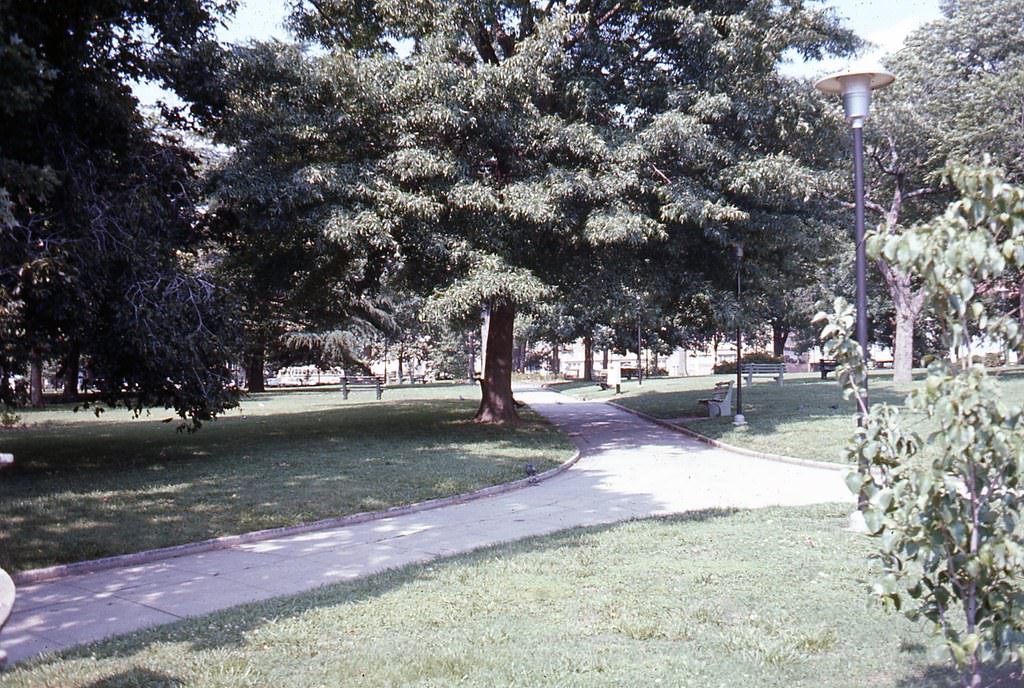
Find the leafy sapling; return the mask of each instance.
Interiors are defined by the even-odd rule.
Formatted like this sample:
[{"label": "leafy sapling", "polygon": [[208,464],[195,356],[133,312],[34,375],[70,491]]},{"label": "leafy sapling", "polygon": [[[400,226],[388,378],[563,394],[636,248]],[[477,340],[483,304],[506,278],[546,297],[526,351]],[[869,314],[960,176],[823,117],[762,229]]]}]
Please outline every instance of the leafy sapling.
[{"label": "leafy sapling", "polygon": [[[1024,535],[1020,529],[1024,452],[1024,422],[1020,405],[1003,401],[997,379],[972,354],[979,341],[995,342],[1024,355],[1020,324],[1011,313],[999,311],[996,296],[1002,283],[1018,280],[1024,265],[1024,189],[1007,184],[996,170],[952,167],[948,176],[963,195],[938,218],[897,235],[872,234],[868,239],[868,253],[913,276],[925,291],[925,308],[947,334],[947,350],[929,362],[925,384],[907,397],[907,411],[926,416],[936,428],[924,441],[908,429],[907,417],[891,406],[861,407],[863,421],[846,448],[847,457],[860,466],[847,483],[866,497],[861,506],[869,532],[877,538],[879,570],[872,591],[888,606],[932,623],[966,688],[981,688],[984,666],[1020,665],[1024,643]],[[818,313],[826,354],[840,362],[840,381],[848,397],[863,399],[864,361],[851,337],[853,310],[841,299],[835,302],[832,313]]]}]

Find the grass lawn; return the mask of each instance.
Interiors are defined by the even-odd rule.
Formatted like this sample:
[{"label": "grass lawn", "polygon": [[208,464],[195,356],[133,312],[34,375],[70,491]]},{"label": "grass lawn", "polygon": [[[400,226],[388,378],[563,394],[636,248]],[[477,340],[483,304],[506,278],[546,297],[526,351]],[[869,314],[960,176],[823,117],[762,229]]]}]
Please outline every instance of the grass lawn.
[{"label": "grass lawn", "polygon": [[101,416],[59,408],[21,413],[27,428],[0,431],[0,451],[15,453],[17,464],[0,475],[0,566],[10,571],[83,560],[390,507],[459,493],[524,477],[526,462],[543,471],[571,457],[572,443],[537,416],[526,412],[524,425],[511,430],[471,423],[480,391],[473,386],[433,385],[386,390],[383,401],[374,401],[372,392],[355,393],[345,402],[337,389],[270,392],[246,398],[240,408],[191,435],[175,431],[175,424],[145,417],[133,420],[124,410],[110,410]]},{"label": "grass lawn", "polygon": [[956,682],[941,660],[933,658],[929,631],[897,615],[887,614],[867,599],[864,578],[869,539],[843,531],[848,505],[704,513],[565,532],[412,567],[128,635],[15,667],[3,676],[4,687],[191,686],[476,686],[585,687],[602,686],[883,688],[949,686]]},{"label": "grass lawn", "polygon": [[[856,425],[855,410],[852,403],[843,399],[834,375],[822,382],[818,373],[802,374],[787,373],[782,388],[769,378],[754,378],[754,384],[743,388],[743,410],[748,425],[738,428],[732,424],[732,413],[725,417],[706,418],[706,408],[696,400],[707,397],[717,381],[735,380],[735,376],[720,375],[683,378],[652,378],[639,385],[634,381],[624,382],[620,396],[612,390],[601,391],[594,383],[573,382],[556,385],[555,389],[579,398],[613,400],[623,405],[662,419],[682,419],[678,423],[701,434],[737,446],[765,452],[828,462],[841,462],[840,452]],[[891,373],[879,372],[871,375],[869,392],[872,403],[886,403],[901,406],[914,385],[895,386],[891,380]],[[999,373],[1006,398],[1024,402],[1024,370],[1016,368]],[[934,428],[921,416],[908,416],[908,425],[924,438]],[[914,379],[923,380],[923,372]]]}]

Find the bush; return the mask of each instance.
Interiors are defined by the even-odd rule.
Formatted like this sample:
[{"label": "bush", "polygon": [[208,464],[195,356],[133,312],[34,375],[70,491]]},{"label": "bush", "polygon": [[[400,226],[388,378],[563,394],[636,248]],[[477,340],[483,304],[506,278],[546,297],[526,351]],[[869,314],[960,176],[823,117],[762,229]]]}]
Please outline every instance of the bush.
[{"label": "bush", "polygon": [[[896,406],[867,405],[866,371],[859,346],[852,340],[854,308],[838,298],[832,314],[822,313],[815,320],[826,323],[822,335],[826,355],[838,361],[837,375],[847,395],[856,399],[863,418],[845,453],[861,467],[847,478],[852,491],[858,492],[865,524],[878,543],[873,591],[887,606],[904,611],[912,620],[930,620],[960,672],[962,686],[982,686],[982,666],[1019,663],[1024,655],[1024,537],[1019,525],[1024,507],[1024,479],[1019,458],[1024,455],[1024,412],[1019,404],[1002,400],[998,379],[988,373],[988,364],[1001,362],[998,354],[931,361],[925,385],[909,395],[907,410],[928,417],[940,427],[925,441],[912,431],[918,420],[908,420]],[[994,341],[1024,355],[1022,324],[1000,309],[983,287],[1024,268],[1024,188],[1007,185],[997,172],[954,169],[951,174],[964,197],[931,222],[894,235],[873,234],[866,241],[869,255],[921,280],[927,310],[948,334],[944,350],[969,353],[972,341]],[[930,453],[915,462],[914,456],[927,446]]]},{"label": "bush", "polygon": [[[742,362],[747,363],[783,363],[783,357],[778,357],[763,351],[753,351],[749,353],[741,353]],[[733,360],[729,362],[724,362],[714,366],[713,371],[716,374],[736,374],[736,364]]]}]

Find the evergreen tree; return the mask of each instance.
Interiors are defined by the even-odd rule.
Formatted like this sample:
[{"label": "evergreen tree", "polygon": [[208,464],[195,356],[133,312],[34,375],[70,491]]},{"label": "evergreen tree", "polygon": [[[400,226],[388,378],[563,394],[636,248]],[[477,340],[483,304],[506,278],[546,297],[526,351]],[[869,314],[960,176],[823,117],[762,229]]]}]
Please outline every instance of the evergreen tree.
[{"label": "evergreen tree", "polygon": [[[770,170],[783,177],[794,165],[766,137],[806,126],[779,97],[765,109],[764,93],[792,91],[774,69],[790,47],[810,56],[849,49],[855,41],[828,12],[808,9],[800,2],[657,2],[640,5],[584,0],[579,2],[373,3],[326,1],[296,3],[292,23],[300,37],[318,41],[339,61],[359,59],[368,65],[390,62],[397,66],[386,82],[366,82],[370,89],[390,94],[392,101],[381,115],[394,124],[396,147],[371,168],[375,218],[361,217],[358,225],[384,228],[399,250],[397,264],[410,285],[433,295],[433,313],[465,319],[485,305],[491,317],[479,421],[516,422],[510,387],[514,320],[517,310],[564,293],[570,299],[589,275],[587,252],[601,251],[630,262],[643,245],[658,241],[684,260],[673,265],[673,281],[686,284],[686,265],[705,275],[708,246],[721,252],[752,216],[740,201],[743,186]],[[411,47],[407,58],[396,54],[396,44]]]},{"label": "evergreen tree", "polygon": [[[0,95],[0,220],[5,225],[0,248],[0,300],[4,345],[0,391],[11,401],[7,376],[31,365],[33,402],[41,403],[41,366],[44,359],[63,360],[68,392],[74,394],[81,357],[88,360],[92,377],[107,402],[130,404],[137,410],[150,405],[170,406],[197,423],[235,402],[226,367],[231,342],[223,335],[228,315],[222,294],[207,278],[195,231],[195,158],[168,129],[143,118],[128,84],[136,80],[154,80],[187,96],[201,92],[219,55],[212,33],[217,22],[233,9],[234,2],[211,0],[93,0],[71,3],[48,0],[1,0],[0,5]],[[186,109],[164,112],[174,124],[185,125],[191,114]],[[197,112],[211,104],[196,104]]]}]

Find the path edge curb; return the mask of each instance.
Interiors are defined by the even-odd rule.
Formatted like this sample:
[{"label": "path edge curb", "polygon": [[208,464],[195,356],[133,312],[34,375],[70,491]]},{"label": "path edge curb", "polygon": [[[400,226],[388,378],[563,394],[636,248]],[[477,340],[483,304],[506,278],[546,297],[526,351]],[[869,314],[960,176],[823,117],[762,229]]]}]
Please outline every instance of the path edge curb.
[{"label": "path edge curb", "polygon": [[471,492],[393,507],[380,511],[364,512],[302,524],[260,530],[184,544],[30,570],[9,574],[15,585],[22,586],[54,581],[73,576],[123,567],[138,566],[181,556],[225,549],[239,545],[323,530],[350,526],[474,501],[530,487],[560,475],[577,463],[583,455],[578,445],[573,455],[559,466],[530,477],[486,487]]},{"label": "path edge curb", "polygon": [[841,464],[831,463],[762,452],[732,445],[706,436],[690,429],[630,408],[611,400],[606,400],[604,403],[684,435],[689,438],[708,445],[755,458],[825,470],[843,471],[854,467]]}]

